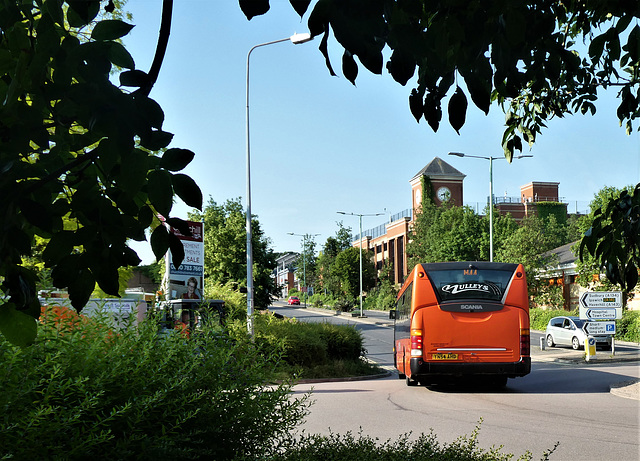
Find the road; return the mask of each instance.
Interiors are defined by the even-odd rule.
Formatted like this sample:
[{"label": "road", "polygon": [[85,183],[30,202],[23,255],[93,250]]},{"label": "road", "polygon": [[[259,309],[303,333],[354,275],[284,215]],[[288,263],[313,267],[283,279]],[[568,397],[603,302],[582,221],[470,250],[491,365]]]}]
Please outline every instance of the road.
[{"label": "road", "polygon": [[[510,380],[506,388],[498,392],[480,392],[450,388],[407,387],[395,374],[383,379],[360,381],[300,384],[294,388],[297,395],[313,389],[314,404],[303,428],[307,433],[357,432],[361,429],[364,434],[384,440],[411,432],[413,437],[433,429],[440,442],[450,442],[460,435],[469,435],[482,418],[479,440],[481,448],[504,445],[503,451],[520,455],[531,450],[534,459],[541,459],[543,452],[552,448],[556,442],[561,442],[550,460],[623,461],[638,461],[640,457],[639,427],[640,401],[615,395],[609,392],[613,384],[640,378],[640,370],[637,362],[586,363],[574,362],[542,361],[546,355],[533,352],[539,341],[539,333],[532,340],[533,365],[531,375]],[[377,325],[372,318],[366,322],[346,317],[323,314],[316,311],[274,306],[272,310],[308,321],[346,322],[355,324],[363,332],[369,357],[386,366],[391,365],[392,330],[382,318]],[[550,352],[568,356],[575,351],[558,349]]]}]

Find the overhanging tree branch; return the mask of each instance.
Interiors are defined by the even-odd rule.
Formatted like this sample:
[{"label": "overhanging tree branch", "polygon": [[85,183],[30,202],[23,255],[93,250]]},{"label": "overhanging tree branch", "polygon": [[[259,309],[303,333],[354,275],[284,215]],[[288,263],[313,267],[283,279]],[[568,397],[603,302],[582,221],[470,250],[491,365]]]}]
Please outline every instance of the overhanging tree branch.
[{"label": "overhanging tree branch", "polygon": [[141,94],[145,96],[148,96],[158,77],[166,51],[170,34],[173,5],[173,0],[163,0],[163,7],[158,41],[154,58],[148,74],[148,79],[146,84],[134,92],[136,94]]}]

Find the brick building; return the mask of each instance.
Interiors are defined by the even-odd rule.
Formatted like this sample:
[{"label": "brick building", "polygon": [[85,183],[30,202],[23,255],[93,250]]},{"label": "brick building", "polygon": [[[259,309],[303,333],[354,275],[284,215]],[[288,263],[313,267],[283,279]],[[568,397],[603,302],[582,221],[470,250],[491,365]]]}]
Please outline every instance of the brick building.
[{"label": "brick building", "polygon": [[[392,264],[395,283],[402,283],[410,270],[407,266],[406,246],[413,219],[419,209],[424,192],[422,177],[429,178],[431,198],[436,205],[441,205],[446,202],[459,206],[464,204],[463,183],[465,175],[438,157],[435,158],[410,179],[412,199],[412,207],[390,217],[389,222],[363,232],[361,236],[357,235],[352,243],[353,247],[359,247],[362,239],[362,247],[372,251],[376,269],[381,270],[385,264]],[[501,214],[510,213],[518,222],[526,216],[537,214],[537,202],[559,202],[558,188],[559,182],[532,182],[521,187],[520,197],[494,197],[494,204]]]}]

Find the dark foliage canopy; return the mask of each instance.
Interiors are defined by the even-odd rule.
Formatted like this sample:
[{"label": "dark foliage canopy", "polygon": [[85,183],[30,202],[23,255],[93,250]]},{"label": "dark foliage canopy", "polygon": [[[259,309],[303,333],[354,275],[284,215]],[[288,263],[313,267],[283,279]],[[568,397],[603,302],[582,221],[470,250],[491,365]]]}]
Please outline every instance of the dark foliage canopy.
[{"label": "dark foliage canopy", "polygon": [[[343,49],[342,72],[355,85],[359,64],[374,74],[382,74],[384,67],[400,85],[412,84],[408,106],[417,121],[424,119],[434,131],[438,131],[446,107],[449,124],[459,133],[465,123],[469,100],[486,114],[494,103],[499,104],[507,117],[502,141],[505,157],[511,162],[515,151],[522,151],[523,143],[533,144],[550,119],[576,113],[596,113],[599,91],[612,87],[618,89],[619,104],[615,115],[629,135],[640,116],[640,2],[633,0],[333,0],[289,0],[292,6],[302,18],[309,10],[308,27],[313,36],[321,37],[319,49],[324,54],[330,74],[335,75],[328,53],[328,43],[331,33]],[[624,194],[604,207],[582,242],[581,251],[587,250],[597,258],[611,280],[631,290],[637,281],[640,255],[638,204],[640,193],[637,188],[635,194]],[[248,19],[269,12],[269,0],[240,0],[240,6]],[[383,52],[391,50],[388,60]]]},{"label": "dark foliage canopy", "polygon": [[[508,160],[527,143],[532,144],[549,119],[573,113],[595,113],[599,90],[612,86],[619,88],[619,105],[616,116],[629,133],[633,130],[632,122],[640,116],[640,23],[640,3],[634,0],[449,0],[445,1],[387,0],[316,0],[308,17],[308,26],[312,35],[321,37],[320,46],[330,73],[335,75],[328,53],[328,41],[331,34],[344,49],[341,72],[355,85],[359,64],[374,74],[381,74],[384,67],[400,85],[412,84],[408,105],[417,122],[424,118],[434,131],[438,130],[446,107],[449,123],[458,133],[464,124],[470,100],[479,109],[488,114],[491,104],[498,103],[506,113],[506,127],[503,138],[503,149]],[[240,0],[240,6],[248,19],[269,11],[269,0]],[[290,0],[291,5],[301,17],[311,8],[311,0]],[[392,51],[385,64],[384,50]]]},{"label": "dark foliage canopy", "polygon": [[[23,258],[30,256],[36,235],[48,241],[42,255],[56,286],[68,289],[73,307],[82,309],[97,284],[107,294],[118,295],[118,267],[139,265],[139,257],[127,244],[128,239],[145,240],[145,230],[157,222],[156,215],[164,216],[169,224],[188,233],[180,219],[170,217],[174,194],[191,207],[202,208],[201,191],[191,178],[178,172],[190,163],[194,155],[189,149],[168,148],[173,135],[163,129],[164,114],[159,104],[148,96],[155,79],[154,75],[135,69],[134,60],[119,41],[134,27],[118,19],[104,19],[99,0],[30,2],[2,0],[0,4],[0,217],[0,290],[5,296],[0,302],[0,331],[16,344],[28,344],[35,336],[40,307],[36,291],[36,274],[22,265]],[[156,226],[151,238],[152,248],[158,259],[171,247],[177,265],[182,259],[182,244],[163,226]],[[105,2],[109,12],[113,7],[113,2]]]}]

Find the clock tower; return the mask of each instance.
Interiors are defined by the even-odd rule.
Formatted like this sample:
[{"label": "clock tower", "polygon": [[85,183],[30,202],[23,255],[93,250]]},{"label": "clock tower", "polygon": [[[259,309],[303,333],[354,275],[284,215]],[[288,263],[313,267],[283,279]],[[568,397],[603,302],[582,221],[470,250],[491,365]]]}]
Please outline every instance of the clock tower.
[{"label": "clock tower", "polygon": [[438,157],[435,157],[432,161],[416,174],[410,181],[412,189],[412,204],[414,212],[420,208],[422,201],[423,193],[429,193],[422,190],[422,178],[426,177],[429,181],[431,185],[431,199],[436,205],[451,204],[458,206],[463,205],[463,182],[465,175]]}]

